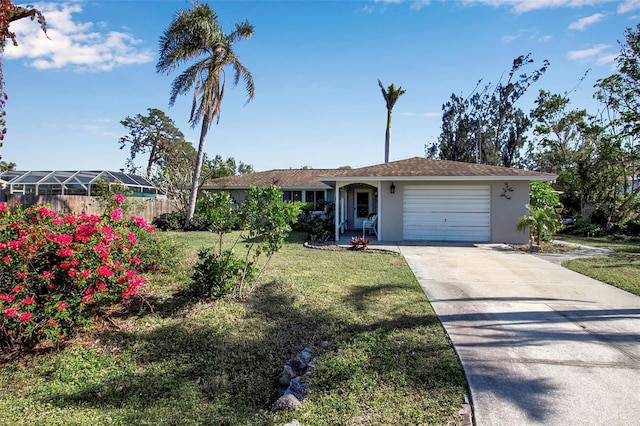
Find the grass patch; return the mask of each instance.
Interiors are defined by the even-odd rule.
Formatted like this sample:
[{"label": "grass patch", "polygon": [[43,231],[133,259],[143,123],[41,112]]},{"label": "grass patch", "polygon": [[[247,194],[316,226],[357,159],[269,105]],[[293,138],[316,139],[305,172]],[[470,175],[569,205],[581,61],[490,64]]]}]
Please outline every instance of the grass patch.
[{"label": "grass patch", "polygon": [[565,267],[600,281],[607,283],[634,294],[640,296],[640,240],[627,238],[623,239],[614,239],[610,237],[592,238],[569,236],[562,235],[559,239],[569,242],[613,250],[617,253],[612,255],[570,260],[563,263]]},{"label": "grass patch", "polygon": [[[215,242],[209,233],[169,233],[162,235],[179,243],[183,249],[181,266],[170,274],[151,277],[144,294],[148,304],[142,304],[134,315],[116,318],[120,331],[94,331],[81,336],[64,350],[30,357],[0,368],[0,424],[22,425],[93,424],[173,424],[260,425],[283,424],[295,418],[308,425],[419,424],[457,424],[466,388],[463,372],[449,340],[402,256],[369,252],[336,252],[304,249],[300,235],[294,235],[281,251],[275,255],[250,300],[202,302],[189,298],[185,291],[197,250]],[[276,382],[284,364],[305,346],[310,346],[318,358],[312,381],[312,390],[300,411],[271,413],[269,408],[276,398]],[[321,351],[318,344],[325,339],[330,345]]]}]

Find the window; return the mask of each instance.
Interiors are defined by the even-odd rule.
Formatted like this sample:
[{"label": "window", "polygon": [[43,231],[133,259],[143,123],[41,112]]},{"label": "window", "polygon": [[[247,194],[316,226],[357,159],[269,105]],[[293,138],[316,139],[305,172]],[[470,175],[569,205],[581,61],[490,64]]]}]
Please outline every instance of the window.
[{"label": "window", "polygon": [[320,211],[324,209],[325,191],[305,191],[305,199],[306,203],[310,203],[313,207],[313,211]]},{"label": "window", "polygon": [[288,202],[302,201],[302,191],[283,191],[283,201]]}]

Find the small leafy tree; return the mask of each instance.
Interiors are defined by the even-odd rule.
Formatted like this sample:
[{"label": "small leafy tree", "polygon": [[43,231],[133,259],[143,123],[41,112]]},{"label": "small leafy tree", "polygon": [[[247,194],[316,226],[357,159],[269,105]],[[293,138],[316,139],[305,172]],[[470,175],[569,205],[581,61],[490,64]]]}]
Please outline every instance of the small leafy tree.
[{"label": "small leafy tree", "polygon": [[530,206],[533,208],[554,208],[560,206],[559,193],[549,184],[545,182],[532,182],[530,185]]},{"label": "small leafy tree", "polygon": [[234,210],[234,203],[228,192],[221,192],[214,194],[208,194],[203,198],[199,200],[196,211],[200,212],[204,217],[208,230],[218,235],[218,253],[222,253],[223,239],[224,235],[232,230],[237,223],[237,219]]},{"label": "small leafy tree", "polygon": [[[194,269],[193,280],[193,289],[201,295],[210,298],[216,298],[231,294],[243,299],[248,296],[252,285],[257,281],[274,254],[281,249],[300,212],[300,204],[282,202],[282,189],[274,185],[264,187],[252,187],[248,192],[243,204],[233,209],[230,197],[227,193],[215,194],[202,203],[204,214],[209,222],[209,229],[219,235],[218,246],[200,251],[199,260]],[[246,253],[242,259],[233,252],[238,240],[233,243],[231,249],[223,250],[223,235],[231,231],[237,219],[242,226],[243,230],[239,238],[245,243]],[[259,269],[255,266],[262,255],[267,257]]]}]

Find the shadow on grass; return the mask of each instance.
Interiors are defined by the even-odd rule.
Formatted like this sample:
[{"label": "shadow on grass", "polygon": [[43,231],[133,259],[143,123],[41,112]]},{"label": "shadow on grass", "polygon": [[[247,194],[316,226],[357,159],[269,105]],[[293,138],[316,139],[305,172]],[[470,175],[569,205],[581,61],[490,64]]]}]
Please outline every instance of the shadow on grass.
[{"label": "shadow on grass", "polygon": [[[276,382],[284,364],[306,345],[320,356],[318,370],[323,375],[313,385],[318,394],[342,394],[342,388],[352,386],[353,374],[375,377],[378,382],[408,386],[408,393],[436,389],[443,395],[464,393],[465,381],[457,359],[445,337],[430,343],[420,337],[422,332],[430,335],[430,327],[441,327],[433,314],[402,314],[369,321],[358,316],[357,311],[366,310],[366,302],[387,291],[403,291],[396,284],[357,288],[346,299],[345,309],[356,311],[355,317],[326,309],[323,305],[308,304],[286,284],[272,282],[257,289],[254,297],[244,303],[230,302],[215,302],[199,311],[197,307],[184,318],[169,318],[145,332],[119,334],[122,364],[105,367],[101,373],[67,391],[54,387],[41,399],[60,408],[70,407],[78,409],[95,408],[107,411],[119,422],[136,424],[144,421],[158,424],[185,423],[226,424],[272,424],[272,416],[268,411],[276,396]],[[166,315],[189,305],[182,299],[168,303],[162,310]],[[353,359],[344,353],[355,350],[366,355],[365,370],[356,371],[362,358]],[[227,321],[220,318],[229,309],[241,312]],[[329,347],[322,352],[316,344],[324,340],[329,341]],[[114,335],[103,335],[104,341],[114,341]],[[405,336],[404,331],[418,332]],[[324,359],[327,365],[321,368]]]}]

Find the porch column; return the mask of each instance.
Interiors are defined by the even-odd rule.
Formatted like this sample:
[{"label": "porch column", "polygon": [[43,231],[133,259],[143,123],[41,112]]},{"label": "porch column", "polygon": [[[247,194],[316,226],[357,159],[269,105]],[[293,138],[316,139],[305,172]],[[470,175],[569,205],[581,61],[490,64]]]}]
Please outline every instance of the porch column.
[{"label": "porch column", "polygon": [[340,217],[341,219],[340,210],[340,187],[336,182],[335,193],[335,197],[334,220],[334,229],[335,241],[338,242],[340,237]]},{"label": "porch column", "polygon": [[378,181],[377,186],[377,191],[378,195],[377,200],[377,209],[376,209],[378,217],[377,222],[377,232],[376,237],[377,241],[381,241],[382,227],[382,214],[381,216],[382,208],[382,181]]}]

